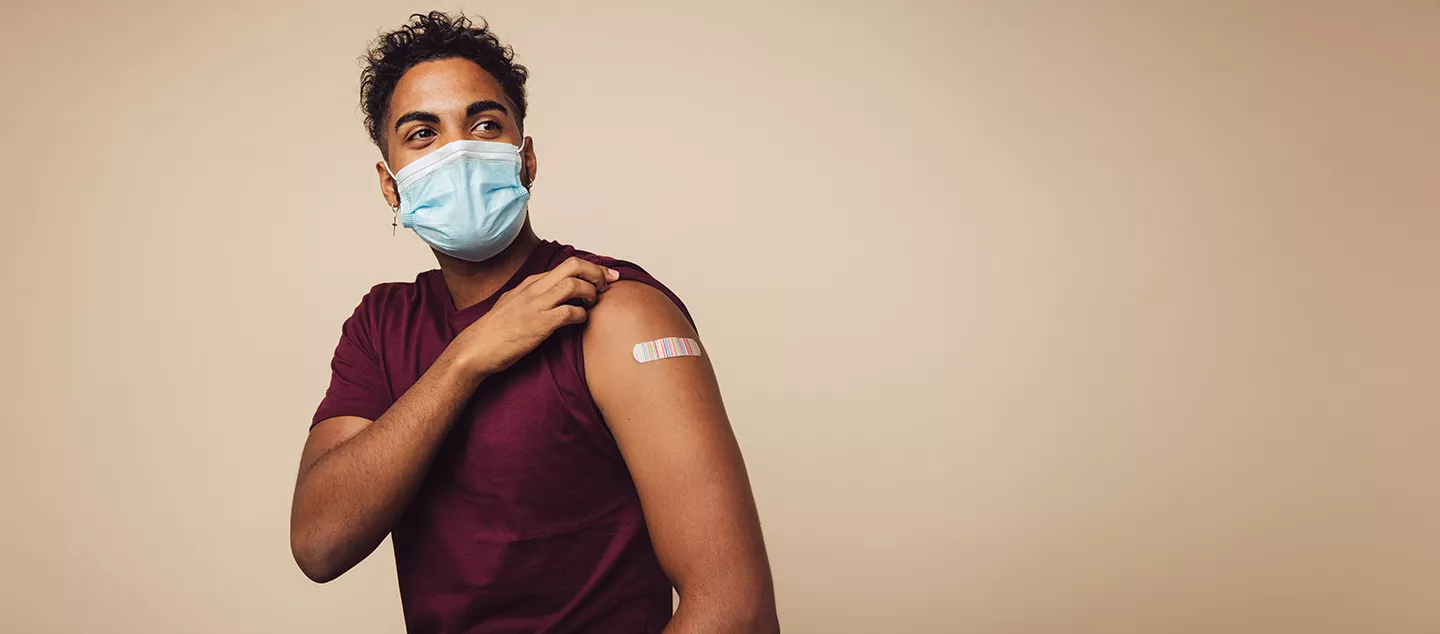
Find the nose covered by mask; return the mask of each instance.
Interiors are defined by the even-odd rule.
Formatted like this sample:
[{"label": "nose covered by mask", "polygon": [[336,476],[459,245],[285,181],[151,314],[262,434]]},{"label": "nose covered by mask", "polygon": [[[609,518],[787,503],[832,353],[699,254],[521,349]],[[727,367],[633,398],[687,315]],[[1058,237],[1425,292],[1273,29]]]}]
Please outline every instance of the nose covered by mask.
[{"label": "nose covered by mask", "polygon": [[419,237],[438,251],[460,259],[475,262],[487,260],[505,250],[518,236],[526,218],[529,193],[520,180],[523,148],[505,143],[465,140],[457,140],[442,146],[391,174],[398,186],[401,226],[412,228]]}]

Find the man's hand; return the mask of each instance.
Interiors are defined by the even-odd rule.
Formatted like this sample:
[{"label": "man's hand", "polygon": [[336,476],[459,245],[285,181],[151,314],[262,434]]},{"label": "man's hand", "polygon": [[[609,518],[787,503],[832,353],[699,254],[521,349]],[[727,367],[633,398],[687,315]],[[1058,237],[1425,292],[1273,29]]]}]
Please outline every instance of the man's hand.
[{"label": "man's hand", "polygon": [[449,346],[470,371],[480,376],[488,376],[504,370],[534,349],[561,327],[586,321],[589,309],[610,284],[620,278],[618,272],[579,258],[572,257],[550,271],[530,276],[515,288],[501,295],[493,308],[459,334]]},{"label": "man's hand", "polygon": [[610,269],[573,257],[551,271],[526,278],[518,287],[500,296],[492,310],[462,331],[428,370],[377,421],[345,415],[320,421],[313,427],[303,450],[292,512],[291,538],[294,557],[307,576],[319,582],[332,580],[366,557],[383,539],[414,496],[443,437],[480,382],[518,361],[562,326],[587,321],[588,309],[619,275]]}]

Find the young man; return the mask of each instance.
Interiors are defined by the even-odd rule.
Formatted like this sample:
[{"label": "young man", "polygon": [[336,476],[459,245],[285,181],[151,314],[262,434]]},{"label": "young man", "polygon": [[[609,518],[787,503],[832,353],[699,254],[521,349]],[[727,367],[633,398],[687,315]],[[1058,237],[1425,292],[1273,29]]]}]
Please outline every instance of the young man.
[{"label": "young man", "polygon": [[[525,205],[537,170],[536,144],[522,133],[527,72],[484,26],[434,11],[376,39],[362,77],[362,101],[370,134],[383,158],[376,166],[381,193],[403,223],[432,246],[440,266],[407,282],[375,285],[344,324],[332,364],[332,378],[303,450],[292,510],[293,557],[308,577],[323,583],[347,571],[392,534],[405,621],[410,632],[778,632],[771,576],[743,460],[725,415],[714,375],[682,302],[639,267],[540,239],[532,232]],[[681,600],[672,617],[672,583]]]}]

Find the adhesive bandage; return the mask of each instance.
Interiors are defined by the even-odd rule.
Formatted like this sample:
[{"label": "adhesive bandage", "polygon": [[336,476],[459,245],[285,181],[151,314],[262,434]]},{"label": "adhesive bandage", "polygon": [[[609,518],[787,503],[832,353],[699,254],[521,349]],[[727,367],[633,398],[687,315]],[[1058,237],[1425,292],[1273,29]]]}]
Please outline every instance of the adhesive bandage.
[{"label": "adhesive bandage", "polygon": [[637,362],[643,363],[666,358],[688,356],[702,357],[702,350],[697,340],[690,338],[668,337],[636,344],[633,349],[633,355]]}]

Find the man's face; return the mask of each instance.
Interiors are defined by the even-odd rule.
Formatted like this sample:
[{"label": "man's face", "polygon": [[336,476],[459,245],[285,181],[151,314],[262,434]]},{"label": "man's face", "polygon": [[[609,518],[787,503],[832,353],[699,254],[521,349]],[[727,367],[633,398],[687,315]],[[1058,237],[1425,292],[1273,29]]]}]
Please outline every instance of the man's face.
[{"label": "man's face", "polygon": [[[456,140],[475,140],[507,143],[518,146],[523,142],[515,108],[498,82],[477,64],[459,57],[418,63],[403,75],[391,96],[384,126],[385,142],[390,170],[397,173],[408,164],[430,152]],[[521,182],[528,188],[533,181],[536,165],[533,140],[525,140]],[[389,206],[399,205],[394,182],[383,163],[376,164],[382,190]]]}]

